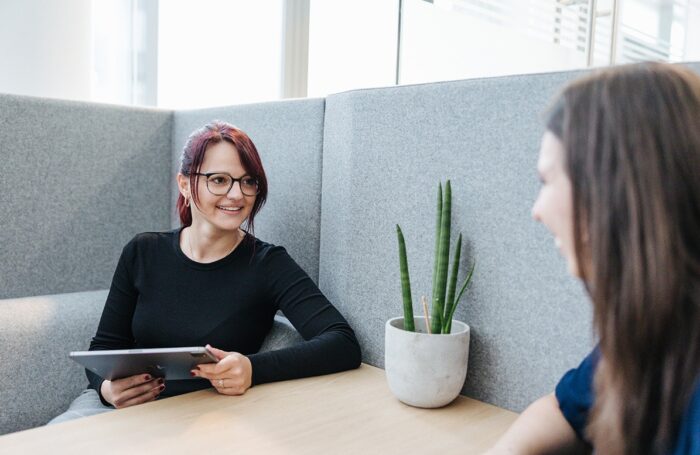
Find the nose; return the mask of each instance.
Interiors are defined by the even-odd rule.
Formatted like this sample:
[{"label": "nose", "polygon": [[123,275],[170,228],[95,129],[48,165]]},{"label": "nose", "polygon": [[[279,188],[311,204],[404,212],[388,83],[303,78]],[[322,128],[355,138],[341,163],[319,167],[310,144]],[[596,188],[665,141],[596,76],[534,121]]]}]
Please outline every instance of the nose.
[{"label": "nose", "polygon": [[227,194],[227,198],[232,199],[240,199],[244,196],[241,190],[240,181],[234,181],[231,187],[231,188]]}]

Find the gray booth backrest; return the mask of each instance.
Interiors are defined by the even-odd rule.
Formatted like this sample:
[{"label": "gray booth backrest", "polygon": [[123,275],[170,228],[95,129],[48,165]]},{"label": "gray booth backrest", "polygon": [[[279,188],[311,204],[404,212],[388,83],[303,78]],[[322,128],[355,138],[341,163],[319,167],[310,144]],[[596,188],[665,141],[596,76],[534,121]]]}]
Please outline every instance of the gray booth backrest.
[{"label": "gray booth backrest", "polygon": [[167,229],[169,225],[169,175],[172,113],[164,111],[0,95],[0,151],[3,167],[0,179],[0,298],[18,297],[100,289],[108,287],[122,247],[135,234],[141,231]]},{"label": "gray booth backrest", "polygon": [[451,179],[453,194],[453,243],[462,231],[466,245],[463,270],[475,259],[477,268],[470,288],[454,316],[471,326],[471,348],[465,394],[513,410],[522,410],[530,401],[551,391],[565,370],[575,367],[592,346],[591,309],[581,285],[568,275],[564,260],[559,256],[546,229],[531,219],[530,210],[539,188],[536,165],[545,111],[557,91],[568,81],[583,74],[579,72],[554,73],[471,80],[341,93],[327,97],[324,143],[320,271],[320,287],[348,318],[362,342],[364,361],[383,367],[384,323],[389,318],[402,315],[396,224],[400,224],[406,238],[409,268],[413,286],[414,309],[419,312],[420,295],[431,296],[437,181]]},{"label": "gray booth backrest", "polygon": [[592,345],[590,308],[581,286],[569,276],[545,229],[530,219],[530,208],[538,189],[535,167],[542,128],[541,115],[555,92],[579,71],[463,81],[341,93],[322,100],[300,100],[191,111],[170,112],[0,95],[0,147],[4,168],[0,182],[0,298],[19,297],[108,288],[121,247],[138,231],[163,230],[178,225],[171,206],[176,194],[174,179],[180,151],[189,132],[216,118],[236,124],[249,134],[258,147],[270,181],[269,201],[256,222],[256,234],[264,240],[285,246],[357,330],[366,363],[382,366],[384,322],[401,313],[395,224],[401,224],[406,237],[415,300],[430,292],[436,187],[439,180],[451,179],[453,186],[453,231],[464,233],[467,253],[463,263],[478,262],[473,284],[455,315],[473,328],[469,372],[464,394],[519,411],[534,398],[549,392],[564,371],[575,366]]},{"label": "gray booth backrest", "polygon": [[87,385],[85,370],[68,358],[69,351],[86,350],[94,333],[107,295],[107,290],[0,300],[0,350],[4,364],[12,367],[5,368],[0,377],[0,434],[22,430],[45,424],[52,418],[64,412],[69,404]]},{"label": "gray booth backrest", "polygon": [[174,215],[174,203],[177,191],[174,179],[181,150],[189,132],[214,119],[229,121],[240,127],[250,135],[260,152],[270,183],[268,202],[257,219],[256,235],[266,241],[284,246],[314,280],[318,280],[318,263],[320,228],[321,170],[324,100],[314,99],[182,112],[164,111],[4,95],[0,95],[0,149],[5,170],[0,181],[0,238],[0,299],[108,288],[122,247],[137,232],[166,230],[180,225]]}]

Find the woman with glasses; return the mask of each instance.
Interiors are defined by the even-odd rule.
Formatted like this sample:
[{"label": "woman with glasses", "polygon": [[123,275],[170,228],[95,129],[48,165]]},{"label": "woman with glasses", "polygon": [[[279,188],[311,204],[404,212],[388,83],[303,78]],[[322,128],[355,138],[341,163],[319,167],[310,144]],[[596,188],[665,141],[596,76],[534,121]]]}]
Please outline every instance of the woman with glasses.
[{"label": "woman with glasses", "polygon": [[700,77],[684,67],[661,64],[642,64],[605,70],[568,85],[551,111],[541,147],[537,169],[543,182],[532,215],[553,233],[557,247],[567,260],[569,272],[583,281],[592,300],[594,323],[600,343],[580,365],[563,376],[553,394],[540,399],[525,410],[490,453],[526,454],[551,453],[646,454],[700,454]]},{"label": "woman with glasses", "polygon": [[[114,408],[123,408],[165,397],[210,387],[225,395],[240,395],[256,384],[331,373],[358,367],[361,360],[359,345],[352,329],[311,280],[282,247],[263,242],[254,236],[254,219],[266,200],[268,184],[256,146],[244,132],[226,123],[214,122],[194,132],[185,145],[177,178],[179,193],[177,207],[182,227],[168,232],[150,232],[137,235],[123,249],[96,334],[90,345],[91,350],[194,346],[207,345],[219,363],[201,365],[191,372],[193,379],[165,381],[145,374],[109,381],[87,371],[90,387],[71,406],[68,412],[54,419],[53,423]],[[278,310],[282,311],[306,341],[277,351],[258,353]]]}]

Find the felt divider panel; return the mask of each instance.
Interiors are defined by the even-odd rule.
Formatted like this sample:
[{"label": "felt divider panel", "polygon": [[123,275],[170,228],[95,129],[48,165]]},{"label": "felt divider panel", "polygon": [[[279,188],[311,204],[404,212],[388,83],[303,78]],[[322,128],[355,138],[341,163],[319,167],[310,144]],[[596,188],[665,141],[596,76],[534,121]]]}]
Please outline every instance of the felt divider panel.
[{"label": "felt divider panel", "polygon": [[165,111],[4,95],[0,95],[0,151],[3,167],[0,185],[0,246],[3,255],[0,264],[0,298],[16,297],[108,288],[122,248],[137,232],[168,229],[169,175],[172,113]]}]

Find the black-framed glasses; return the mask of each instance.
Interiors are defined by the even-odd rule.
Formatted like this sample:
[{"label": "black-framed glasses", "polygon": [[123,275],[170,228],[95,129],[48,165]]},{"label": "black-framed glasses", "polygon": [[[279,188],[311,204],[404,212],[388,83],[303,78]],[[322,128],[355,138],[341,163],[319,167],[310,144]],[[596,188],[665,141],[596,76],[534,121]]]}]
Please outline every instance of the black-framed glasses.
[{"label": "black-framed glasses", "polygon": [[193,175],[205,176],[207,188],[212,195],[223,196],[229,193],[235,182],[238,182],[242,193],[247,196],[256,196],[259,192],[258,180],[254,177],[246,175],[236,179],[227,173],[222,173],[193,173]]}]

